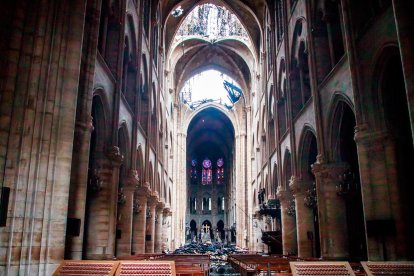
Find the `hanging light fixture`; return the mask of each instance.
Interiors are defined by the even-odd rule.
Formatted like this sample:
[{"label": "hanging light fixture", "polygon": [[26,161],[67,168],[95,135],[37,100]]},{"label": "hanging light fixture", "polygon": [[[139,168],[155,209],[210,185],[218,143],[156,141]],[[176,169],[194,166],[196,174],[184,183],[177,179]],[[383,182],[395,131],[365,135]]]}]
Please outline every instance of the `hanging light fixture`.
[{"label": "hanging light fixture", "polygon": [[135,200],[133,206],[133,213],[135,214],[139,214],[142,210],[142,205],[137,202],[139,201]]},{"label": "hanging light fixture", "polygon": [[357,190],[357,183],[355,175],[349,168],[347,171],[346,171],[342,174],[338,176],[339,180],[336,186],[337,195],[343,197],[345,197],[349,195],[349,193]]},{"label": "hanging light fixture", "polygon": [[126,197],[123,193],[123,188],[120,188],[119,192],[118,193],[118,204],[121,205],[125,204],[126,202]]},{"label": "hanging light fixture", "polygon": [[295,198],[294,200],[294,198],[288,201],[287,214],[292,217],[296,217]]},{"label": "hanging light fixture", "polygon": [[151,215],[150,209],[147,209],[146,218],[148,219],[152,218],[152,213]]},{"label": "hanging light fixture", "polygon": [[314,181],[313,183],[306,192],[305,199],[304,197],[304,202],[305,206],[311,209],[313,209],[317,206],[317,202],[316,185]]}]

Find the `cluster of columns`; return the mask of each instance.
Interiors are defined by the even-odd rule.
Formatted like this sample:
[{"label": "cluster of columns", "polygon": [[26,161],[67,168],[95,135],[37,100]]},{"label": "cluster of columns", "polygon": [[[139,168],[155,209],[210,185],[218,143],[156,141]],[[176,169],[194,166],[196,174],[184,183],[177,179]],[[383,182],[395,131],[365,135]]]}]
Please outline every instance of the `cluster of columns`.
[{"label": "cluster of columns", "polygon": [[163,201],[159,199],[158,192],[151,190],[148,182],[140,184],[136,176],[132,176],[125,186],[122,192],[125,199],[119,208],[118,223],[118,229],[121,233],[117,243],[117,256],[123,256],[146,253],[160,253],[168,247],[167,241],[169,237],[166,237],[169,225],[166,222],[171,214],[170,207],[166,205]]},{"label": "cluster of columns", "polygon": [[[314,222],[314,211],[304,203],[307,196],[307,192],[312,185],[312,181],[292,176],[290,180],[289,187],[285,189],[279,186],[277,192],[277,196],[280,201],[281,207],[282,240],[283,244],[283,254],[296,254],[300,257],[315,257],[315,252],[314,238],[310,240],[309,234],[316,235],[315,230],[315,223],[319,223],[319,235],[321,242],[321,257],[325,258],[338,259],[348,257],[348,248],[346,214],[345,210],[346,208],[344,199],[337,194],[336,187],[340,180],[338,176],[342,174],[347,170],[349,166],[343,163],[335,163],[330,164],[326,163],[314,163],[313,170],[316,180],[317,208],[318,212],[319,222]],[[294,214],[292,214],[293,209],[292,202],[294,198]]]}]

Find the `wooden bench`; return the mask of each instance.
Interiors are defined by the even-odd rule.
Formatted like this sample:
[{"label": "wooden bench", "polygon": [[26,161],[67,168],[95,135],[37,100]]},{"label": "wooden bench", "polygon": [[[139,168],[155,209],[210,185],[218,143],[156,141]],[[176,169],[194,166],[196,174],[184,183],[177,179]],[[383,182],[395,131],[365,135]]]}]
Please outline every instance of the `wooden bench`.
[{"label": "wooden bench", "polygon": [[385,275],[414,275],[414,262],[361,262],[362,265],[365,271],[368,276]]},{"label": "wooden bench", "polygon": [[242,254],[238,255],[229,255],[228,260],[232,267],[242,275],[267,275],[267,272],[269,272],[273,275],[291,275],[290,270],[289,262],[292,260],[297,260],[289,257],[277,255],[269,256],[263,256],[256,254]]},{"label": "wooden bench", "polygon": [[83,261],[67,260],[63,261],[53,274],[53,276],[74,275],[92,275],[97,276],[114,275],[116,270],[119,266],[119,262],[115,261]]},{"label": "wooden bench", "polygon": [[210,259],[209,255],[205,255],[177,254],[178,255],[172,254],[174,255],[164,255],[161,260],[170,260],[175,262],[176,268],[176,274],[183,276],[202,276],[208,274],[210,266]]},{"label": "wooden bench", "polygon": [[341,276],[355,276],[354,272],[348,262],[290,262],[291,270],[293,276],[302,276],[323,275],[327,275],[332,276],[336,275]]},{"label": "wooden bench", "polygon": [[124,256],[117,257],[117,260],[157,260],[161,258],[163,258],[164,254],[148,253],[142,253],[144,254],[139,254]]},{"label": "wooden bench", "polygon": [[171,276],[169,275],[175,276],[176,274],[175,269],[175,265],[173,261],[120,261],[119,266],[116,272],[115,276],[123,276],[132,275],[136,276],[141,275],[156,276],[154,275],[161,276]]},{"label": "wooden bench", "polygon": [[173,254],[169,255],[163,254],[135,254],[137,255],[119,257],[118,260],[127,260],[131,261],[136,260],[146,260],[169,261],[175,261],[175,267],[176,275],[185,276],[202,276],[208,274],[209,270],[210,259],[209,255],[183,254]]}]

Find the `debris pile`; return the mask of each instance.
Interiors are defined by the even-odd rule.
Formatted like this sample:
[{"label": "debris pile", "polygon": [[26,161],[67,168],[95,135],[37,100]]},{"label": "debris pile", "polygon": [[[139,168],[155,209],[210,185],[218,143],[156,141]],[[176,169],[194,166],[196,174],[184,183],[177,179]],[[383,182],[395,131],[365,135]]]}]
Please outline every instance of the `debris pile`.
[{"label": "debris pile", "polygon": [[239,275],[227,262],[227,256],[231,254],[243,254],[248,252],[248,251],[237,246],[233,245],[225,245],[219,242],[205,243],[198,243],[192,242],[185,245],[175,250],[172,254],[205,254],[210,255],[210,275]]}]

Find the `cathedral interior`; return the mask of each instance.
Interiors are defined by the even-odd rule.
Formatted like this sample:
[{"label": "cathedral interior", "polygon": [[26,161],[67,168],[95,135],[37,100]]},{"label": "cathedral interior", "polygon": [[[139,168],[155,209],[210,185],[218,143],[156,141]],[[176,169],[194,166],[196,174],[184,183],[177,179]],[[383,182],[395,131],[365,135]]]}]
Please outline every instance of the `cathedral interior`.
[{"label": "cathedral interior", "polygon": [[256,252],[329,260],[366,261],[414,261],[414,134],[414,2],[405,0],[28,0],[6,1],[0,4],[0,275],[51,275],[63,260],[111,260],[121,256],[172,251],[187,243],[218,241]]}]

